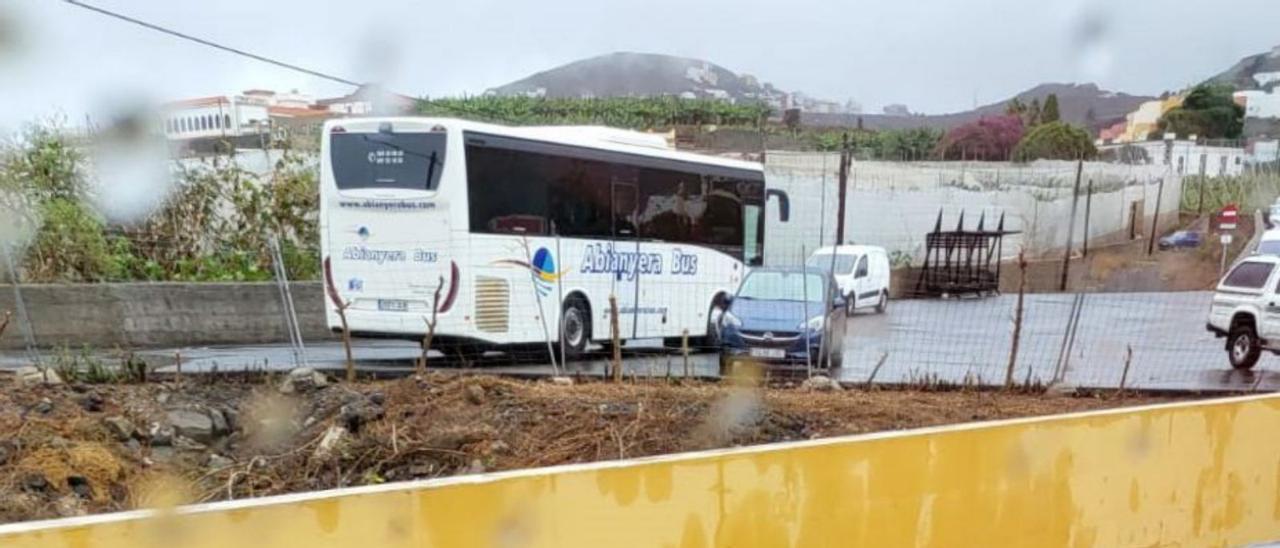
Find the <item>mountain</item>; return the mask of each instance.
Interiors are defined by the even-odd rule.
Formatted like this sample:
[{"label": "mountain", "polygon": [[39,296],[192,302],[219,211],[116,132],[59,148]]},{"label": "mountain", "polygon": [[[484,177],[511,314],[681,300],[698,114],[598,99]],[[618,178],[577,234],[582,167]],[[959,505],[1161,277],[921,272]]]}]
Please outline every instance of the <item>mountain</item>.
[{"label": "mountain", "polygon": [[830,126],[856,126],[860,118],[863,127],[867,129],[905,129],[921,127],[948,129],[988,116],[1003,115],[1009,102],[1015,98],[1026,104],[1036,99],[1042,104],[1051,93],[1058,96],[1060,117],[1064,121],[1094,129],[1104,127],[1122,119],[1144,102],[1155,97],[1132,95],[1104,90],[1093,84],[1048,83],[1038,85],[1001,101],[981,106],[971,110],[947,114],[898,116],[874,114],[816,114],[805,113],[801,122],[807,125]]},{"label": "mountain", "polygon": [[700,60],[667,55],[627,52],[616,52],[569,63],[487,91],[486,93],[506,96],[517,95],[584,98],[597,97],[674,95],[692,98],[710,98],[769,101],[781,98],[785,93],[749,75],[740,75],[718,65]]},{"label": "mountain", "polygon": [[1209,79],[1205,83],[1230,84],[1238,90],[1258,90],[1273,91],[1280,87],[1280,46],[1276,46],[1267,52],[1245,57],[1225,71]]}]

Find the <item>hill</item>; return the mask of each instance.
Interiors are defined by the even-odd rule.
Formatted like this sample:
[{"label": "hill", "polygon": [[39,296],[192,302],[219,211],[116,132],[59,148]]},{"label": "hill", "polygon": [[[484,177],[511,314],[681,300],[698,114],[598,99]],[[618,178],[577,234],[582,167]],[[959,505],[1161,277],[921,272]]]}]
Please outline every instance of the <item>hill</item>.
[{"label": "hill", "polygon": [[922,127],[949,129],[978,119],[984,116],[1003,115],[1008,103],[1015,98],[1026,104],[1036,99],[1043,103],[1050,93],[1058,95],[1061,120],[1095,129],[1109,125],[1121,119],[1143,102],[1154,98],[1102,90],[1093,84],[1049,83],[1038,85],[999,102],[990,103],[971,110],[947,114],[927,115],[893,116],[876,114],[805,114],[802,122],[807,125],[830,126],[856,126],[860,118],[865,129],[904,129]]},{"label": "hill", "polygon": [[706,61],[667,55],[626,52],[616,52],[569,63],[487,91],[486,93],[502,96],[522,95],[555,98],[642,97],[669,95],[690,98],[715,98],[739,101],[771,101],[782,97],[785,93],[749,75],[739,75],[723,67]]},{"label": "hill", "polygon": [[1209,79],[1206,83],[1228,84],[1233,86],[1238,90],[1260,90],[1273,91],[1280,87],[1280,46],[1276,46],[1267,52],[1245,57],[1225,71]]}]

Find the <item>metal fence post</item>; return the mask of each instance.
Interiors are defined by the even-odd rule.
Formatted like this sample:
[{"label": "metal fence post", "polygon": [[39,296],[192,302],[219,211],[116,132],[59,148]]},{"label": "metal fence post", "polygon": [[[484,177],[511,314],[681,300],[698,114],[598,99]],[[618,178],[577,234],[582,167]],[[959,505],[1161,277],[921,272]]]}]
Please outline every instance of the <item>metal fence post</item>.
[{"label": "metal fence post", "polygon": [[3,247],[3,253],[14,295],[15,305],[17,309],[18,321],[23,337],[26,352],[33,363],[39,366],[41,361],[37,348],[35,334],[22,296],[19,271],[16,265],[14,257],[14,247],[11,243]]},{"label": "metal fence post", "polygon": [[287,272],[282,256],[280,245],[276,235],[272,234],[268,239],[269,246],[272,253],[273,270],[280,295],[283,313],[294,359],[294,367],[308,367],[308,361],[289,284]]}]

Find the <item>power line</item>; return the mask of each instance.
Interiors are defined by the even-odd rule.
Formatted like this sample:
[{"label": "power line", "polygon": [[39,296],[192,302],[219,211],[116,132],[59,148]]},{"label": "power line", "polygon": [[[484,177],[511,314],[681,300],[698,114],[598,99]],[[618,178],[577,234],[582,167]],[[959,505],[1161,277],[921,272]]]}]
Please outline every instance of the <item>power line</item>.
[{"label": "power line", "polygon": [[68,4],[78,7],[166,34],[259,61],[332,81],[357,87],[362,86],[358,82],[280,61],[200,38],[144,21],[84,3],[78,0],[63,0]]}]

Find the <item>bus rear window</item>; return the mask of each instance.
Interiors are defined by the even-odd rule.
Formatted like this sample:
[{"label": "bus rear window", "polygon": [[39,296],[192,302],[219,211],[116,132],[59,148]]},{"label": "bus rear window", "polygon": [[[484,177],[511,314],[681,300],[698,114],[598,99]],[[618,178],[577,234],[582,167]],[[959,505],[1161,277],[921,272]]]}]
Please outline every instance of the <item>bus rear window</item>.
[{"label": "bus rear window", "polygon": [[447,134],[442,132],[424,133],[343,133],[331,134],[330,148],[333,174],[337,188],[345,190],[372,188],[431,190],[435,189],[441,176],[445,154]]}]

